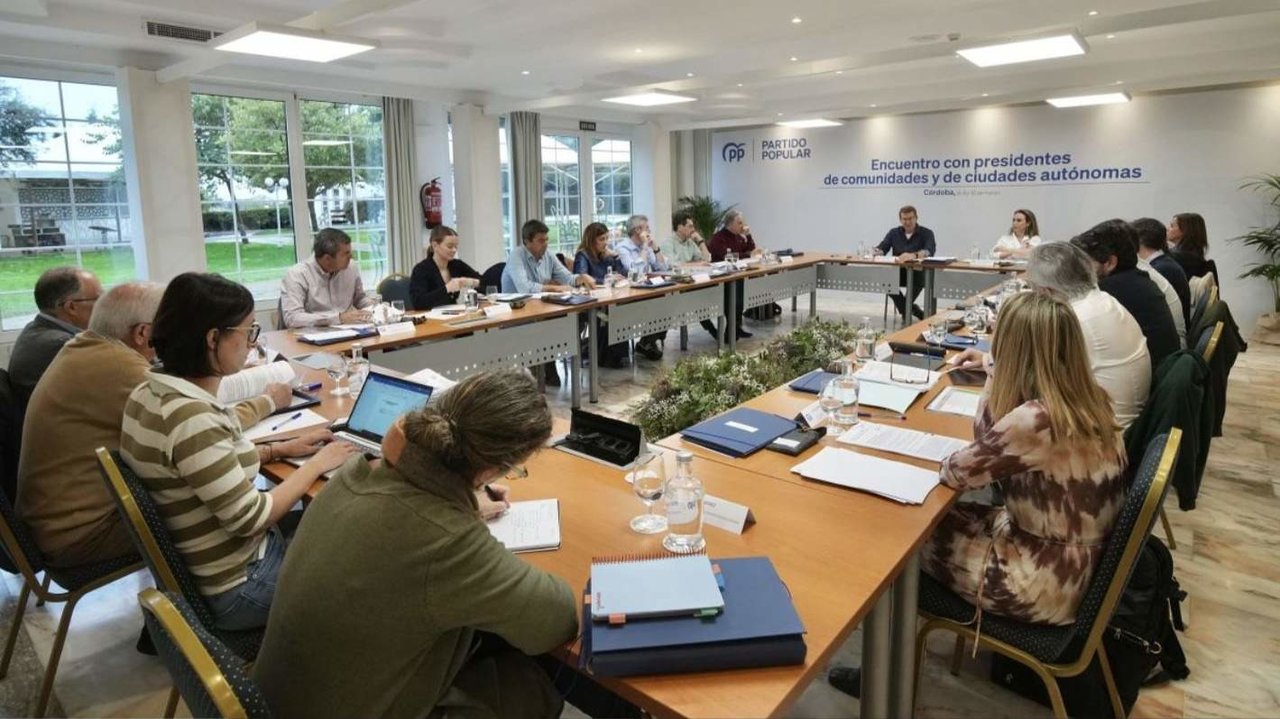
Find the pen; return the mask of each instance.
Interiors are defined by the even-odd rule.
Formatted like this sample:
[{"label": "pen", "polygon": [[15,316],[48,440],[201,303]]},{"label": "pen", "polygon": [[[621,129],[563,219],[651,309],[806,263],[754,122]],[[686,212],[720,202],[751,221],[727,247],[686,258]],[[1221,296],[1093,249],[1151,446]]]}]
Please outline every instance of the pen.
[{"label": "pen", "polygon": [[314,382],[309,384],[301,385],[298,389],[304,391],[314,391],[319,390],[322,386],[322,382]]},{"label": "pen", "polygon": [[273,432],[277,431],[288,423],[301,417],[303,412],[299,411],[271,427],[271,431]]},{"label": "pen", "polygon": [[878,419],[904,420],[907,418],[903,415],[882,415],[859,411],[858,416],[863,418]]}]

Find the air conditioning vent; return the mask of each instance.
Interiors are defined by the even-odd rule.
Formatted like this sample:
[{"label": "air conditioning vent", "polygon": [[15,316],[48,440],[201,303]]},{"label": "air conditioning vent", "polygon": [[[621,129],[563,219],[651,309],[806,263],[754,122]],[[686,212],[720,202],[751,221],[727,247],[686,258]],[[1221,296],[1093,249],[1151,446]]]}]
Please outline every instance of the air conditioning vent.
[{"label": "air conditioning vent", "polygon": [[146,21],[145,25],[147,34],[151,36],[160,37],[191,42],[205,43],[223,33],[207,29],[154,21]]}]

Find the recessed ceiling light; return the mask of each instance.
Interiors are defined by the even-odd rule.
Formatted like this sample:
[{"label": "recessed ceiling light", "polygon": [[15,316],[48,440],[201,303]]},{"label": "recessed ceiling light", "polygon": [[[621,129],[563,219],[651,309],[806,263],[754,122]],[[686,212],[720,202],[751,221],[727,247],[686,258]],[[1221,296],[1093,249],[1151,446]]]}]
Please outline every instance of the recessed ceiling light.
[{"label": "recessed ceiling light", "polygon": [[744,84],[742,83],[737,83],[737,87],[744,87]]},{"label": "recessed ceiling light", "polygon": [[691,78],[695,76],[695,74],[691,72],[687,72],[689,73],[686,73],[686,77]]},{"label": "recessed ceiling light", "polygon": [[834,72],[837,75],[842,75],[844,71],[842,70],[838,70]]},{"label": "recessed ceiling light", "polygon": [[780,117],[784,115],[783,114],[782,112],[778,112],[777,111],[776,116]]},{"label": "recessed ceiling light", "polygon": [[977,47],[959,50],[957,54],[979,67],[988,67],[1086,54],[1086,46],[1083,39],[1072,33],[1063,35]]},{"label": "recessed ceiling light", "polygon": [[531,74],[531,70],[522,70],[521,73],[522,75],[527,76]]},{"label": "recessed ceiling light", "polygon": [[634,53],[638,54],[642,54],[643,52],[643,48],[634,48]]},{"label": "recessed ceiling light", "polygon": [[801,24],[803,21],[801,17],[797,16],[791,19],[791,23],[794,24]]},{"label": "recessed ceiling light", "polygon": [[1096,10],[1091,10],[1089,11],[1088,12],[1088,16],[1097,16],[1100,12]]},{"label": "recessed ceiling light", "polygon": [[657,106],[682,103],[696,101],[697,98],[661,92],[647,92],[609,98],[604,98],[605,102],[645,107]]},{"label": "recessed ceiling light", "polygon": [[1114,34],[1108,34],[1107,36],[1106,34],[1106,39],[1113,39],[1117,36]]},{"label": "recessed ceiling light", "polygon": [[783,121],[776,123],[779,126],[792,128],[803,129],[825,127],[841,126],[844,123],[824,118],[816,118],[812,119]]},{"label": "recessed ceiling light", "polygon": [[799,60],[798,59],[796,56],[792,56],[789,58],[791,62],[795,62]]},{"label": "recessed ceiling light", "polygon": [[1114,81],[1113,85],[1120,85],[1124,84],[1124,81],[1120,80]]},{"label": "recessed ceiling light", "polygon": [[350,140],[339,140],[313,139],[311,140],[306,140],[301,144],[304,146],[325,147],[346,145],[350,144]]},{"label": "recessed ceiling light", "polygon": [[989,97],[989,93],[982,93],[981,97]]},{"label": "recessed ceiling light", "polygon": [[1045,101],[1057,108],[1066,108],[1110,104],[1118,104],[1130,102],[1131,98],[1126,92],[1098,94],[1055,98],[1050,98]]},{"label": "recessed ceiling light", "polygon": [[375,41],[331,35],[327,33],[284,26],[250,22],[213,40],[211,45],[215,50],[315,62],[328,62],[374,49],[379,46]]},{"label": "recessed ceiling light", "polygon": [[870,106],[871,108],[875,108],[879,106],[873,102]]}]

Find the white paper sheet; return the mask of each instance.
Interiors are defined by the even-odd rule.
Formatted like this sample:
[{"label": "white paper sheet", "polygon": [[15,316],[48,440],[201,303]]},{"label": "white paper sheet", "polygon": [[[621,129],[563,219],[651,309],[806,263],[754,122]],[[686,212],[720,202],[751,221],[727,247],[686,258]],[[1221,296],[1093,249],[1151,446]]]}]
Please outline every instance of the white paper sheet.
[{"label": "white paper sheet", "polygon": [[267,384],[278,383],[289,384],[297,377],[292,366],[287,362],[271,362],[242,370],[232,375],[223,377],[219,385],[218,396],[219,401],[228,404],[237,402],[264,394]]},{"label": "white paper sheet", "polygon": [[868,422],[861,422],[839,436],[838,442],[939,462],[954,452],[967,446],[967,442],[954,438],[903,428]]},{"label": "white paper sheet", "polygon": [[911,405],[922,392],[919,390],[897,385],[868,381],[861,381],[859,387],[859,405],[881,408],[904,414]]},{"label": "white paper sheet", "polygon": [[937,472],[928,470],[897,462],[838,448],[825,447],[817,455],[793,467],[791,471],[810,479],[869,492],[904,504],[921,504],[938,483]]},{"label": "white paper sheet", "polygon": [[433,400],[438,392],[442,392],[451,388],[458,383],[450,379],[430,368],[425,368],[404,377],[404,379],[421,384],[427,385],[437,390],[433,395]]},{"label": "white paper sheet", "polygon": [[[320,426],[327,426],[330,420],[309,409],[303,409],[296,412],[273,415],[244,430],[243,435],[245,439],[254,442],[272,435],[288,433],[293,434],[305,429]],[[297,418],[291,419],[295,414],[301,415]]]},{"label": "white paper sheet", "polygon": [[[855,375],[861,380],[881,383],[922,392],[931,389],[940,377],[940,373],[900,364],[896,365],[883,361],[870,361],[862,363]],[[922,381],[905,382],[909,379]],[[892,375],[897,381],[890,379]]]},{"label": "white paper sheet", "polygon": [[559,508],[557,499],[511,502],[508,512],[486,523],[491,534],[510,551],[517,552],[550,550],[559,548],[561,542],[560,533]]},{"label": "white paper sheet", "polygon": [[953,387],[947,387],[930,402],[927,408],[930,411],[960,415],[970,417],[977,417],[981,396],[980,392],[968,391]]}]

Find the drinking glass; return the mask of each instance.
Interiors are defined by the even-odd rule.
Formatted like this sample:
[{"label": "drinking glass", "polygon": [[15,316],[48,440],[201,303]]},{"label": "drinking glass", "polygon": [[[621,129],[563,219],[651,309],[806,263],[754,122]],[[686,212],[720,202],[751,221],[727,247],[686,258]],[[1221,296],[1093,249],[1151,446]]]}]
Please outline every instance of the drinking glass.
[{"label": "drinking glass", "polygon": [[726,262],[737,265],[736,264],[738,257],[737,253],[733,251],[727,251],[724,258]]},{"label": "drinking glass", "polygon": [[349,376],[350,372],[350,368],[345,357],[336,355],[332,362],[326,367],[326,371],[330,378],[334,380],[334,388],[330,390],[330,394],[336,396],[345,396],[350,394],[350,387],[342,384]]},{"label": "drinking glass", "polygon": [[965,312],[964,323],[975,337],[979,337],[985,333],[987,328],[987,317],[985,309],[979,306],[971,308]]},{"label": "drinking glass", "polygon": [[391,305],[393,310],[401,315],[405,312],[405,302],[402,300],[392,300]]},{"label": "drinking glass", "polygon": [[464,288],[460,294],[462,298],[465,309],[468,313],[478,311],[479,307],[479,303],[476,291],[471,288]]},{"label": "drinking glass", "polygon": [[492,298],[499,293],[499,288],[495,285],[487,285],[485,289],[485,293],[487,297]]},{"label": "drinking glass", "polygon": [[851,371],[846,371],[829,381],[823,389],[819,399],[820,405],[833,425],[842,430],[858,423],[858,408],[859,382]]},{"label": "drinking glass", "polygon": [[980,247],[976,242],[971,246],[971,250],[970,254],[973,261],[977,261],[982,259],[982,251]]},{"label": "drinking glass", "polygon": [[653,512],[653,504],[661,499],[666,487],[665,467],[660,455],[650,453],[638,456],[629,475],[634,493],[645,503],[645,513],[634,517],[630,522],[630,528],[637,533],[650,534],[665,532],[668,524],[666,517]]},{"label": "drinking glass", "polygon": [[930,325],[926,333],[926,342],[930,344],[942,344],[946,337],[947,331],[947,322],[943,319],[935,319]]}]

